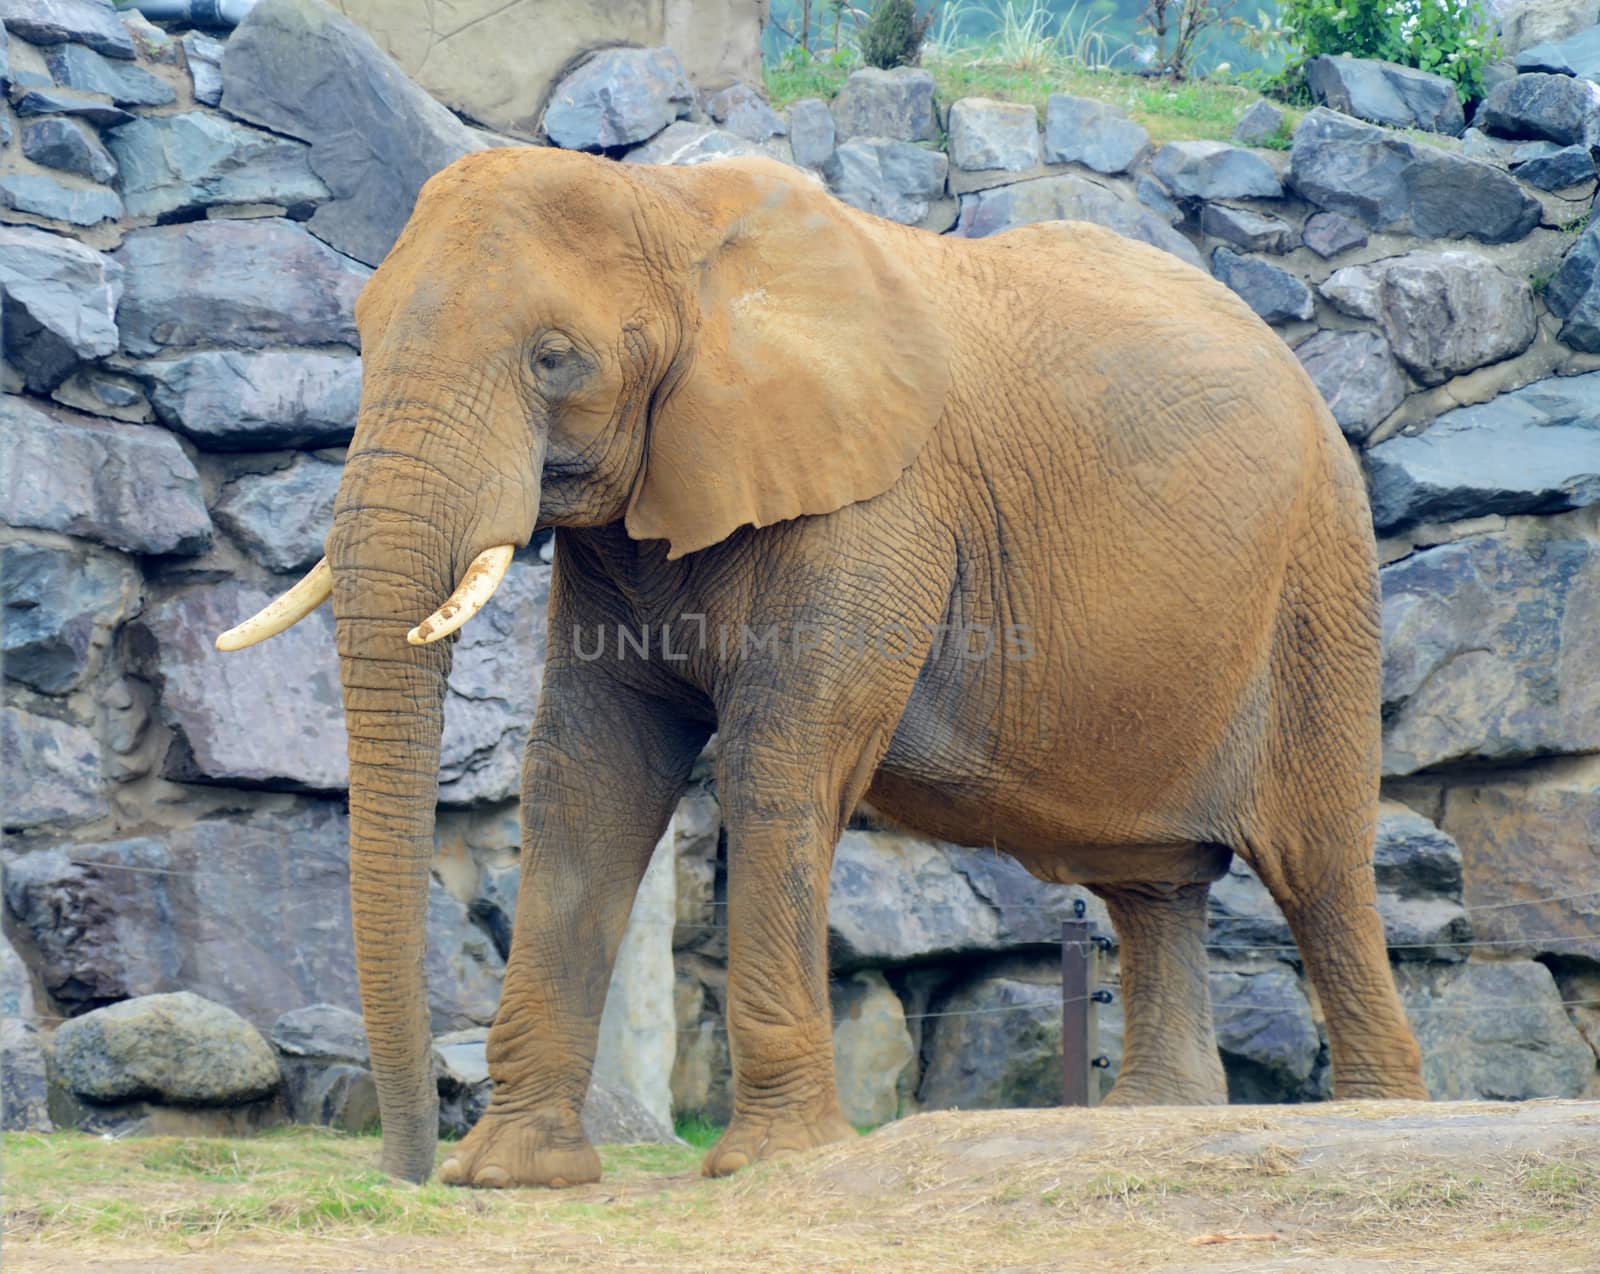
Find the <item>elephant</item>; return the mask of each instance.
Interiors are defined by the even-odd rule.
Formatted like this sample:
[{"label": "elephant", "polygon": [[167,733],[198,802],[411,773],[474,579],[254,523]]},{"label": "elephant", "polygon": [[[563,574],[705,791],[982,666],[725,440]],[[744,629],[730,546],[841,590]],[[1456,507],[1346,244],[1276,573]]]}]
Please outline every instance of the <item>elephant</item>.
[{"label": "elephant", "polygon": [[356,961],[389,1173],[418,1182],[433,1171],[436,1111],[422,958],[444,690],[452,642],[536,531],[553,528],[546,667],[521,779],[522,881],[500,1004],[486,1045],[494,1092],[480,1121],[439,1166],[444,1183],[489,1187],[591,1183],[601,1165],[580,1124],[609,974],[640,878],[710,735],[728,848],[728,1032],[735,1090],[730,1124],[703,1159],[708,1176],[854,1135],[838,1103],[830,1039],[827,906],[831,856],[857,805],[944,841],[1003,850],[1044,881],[1083,884],[1104,899],[1120,941],[1126,1040],[1113,1105],[1226,1101],[1207,988],[1208,888],[1240,854],[1283,910],[1326,1018],[1336,1097],[1425,1098],[1419,1058],[1388,963],[1372,868],[1381,748],[1376,551],[1363,482],[1346,442],[1291,350],[1232,291],[1170,255],[1089,224],[1057,221],[970,241],[898,226],[837,203],[811,176],[764,158],[653,168],[535,146],[475,152],[434,175],[356,306],[365,379],[323,561],[282,598],[217,641],[226,650],[264,640],[331,597],[349,742],[350,876]]}]

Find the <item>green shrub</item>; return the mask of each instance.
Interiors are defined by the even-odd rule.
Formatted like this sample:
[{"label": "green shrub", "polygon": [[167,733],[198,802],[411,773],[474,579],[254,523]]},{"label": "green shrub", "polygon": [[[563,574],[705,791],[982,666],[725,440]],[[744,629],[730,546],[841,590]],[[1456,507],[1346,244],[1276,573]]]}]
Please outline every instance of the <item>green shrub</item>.
[{"label": "green shrub", "polygon": [[914,0],[878,0],[861,29],[859,40],[861,55],[867,65],[883,69],[919,64],[922,45],[932,20],[932,14],[917,15]]},{"label": "green shrub", "polygon": [[1483,96],[1483,70],[1500,52],[1481,0],[1280,0],[1280,16],[1294,51],[1287,69],[1293,75],[1311,58],[1327,53],[1385,60],[1438,74],[1454,81],[1463,101]]}]

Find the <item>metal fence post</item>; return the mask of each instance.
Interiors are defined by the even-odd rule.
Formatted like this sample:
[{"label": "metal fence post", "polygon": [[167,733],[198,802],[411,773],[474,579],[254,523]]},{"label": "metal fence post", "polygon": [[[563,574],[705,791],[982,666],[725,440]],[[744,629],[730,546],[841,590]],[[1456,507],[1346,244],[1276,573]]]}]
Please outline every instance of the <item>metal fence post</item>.
[{"label": "metal fence post", "polygon": [[1093,938],[1091,924],[1083,918],[1084,908],[1080,899],[1075,908],[1076,919],[1063,922],[1062,945],[1062,982],[1063,1066],[1062,1105],[1091,1106],[1098,1103],[1098,1046],[1094,1000],[1098,969],[1098,948]]}]

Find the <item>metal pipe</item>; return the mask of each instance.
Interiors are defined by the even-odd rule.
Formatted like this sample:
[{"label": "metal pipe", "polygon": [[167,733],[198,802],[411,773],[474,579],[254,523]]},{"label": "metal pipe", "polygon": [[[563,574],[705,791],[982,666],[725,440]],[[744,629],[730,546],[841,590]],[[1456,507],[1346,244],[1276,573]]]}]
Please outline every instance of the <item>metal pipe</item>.
[{"label": "metal pipe", "polygon": [[131,6],[151,21],[182,23],[197,26],[220,28],[232,28],[242,21],[255,4],[257,0],[135,0]]}]

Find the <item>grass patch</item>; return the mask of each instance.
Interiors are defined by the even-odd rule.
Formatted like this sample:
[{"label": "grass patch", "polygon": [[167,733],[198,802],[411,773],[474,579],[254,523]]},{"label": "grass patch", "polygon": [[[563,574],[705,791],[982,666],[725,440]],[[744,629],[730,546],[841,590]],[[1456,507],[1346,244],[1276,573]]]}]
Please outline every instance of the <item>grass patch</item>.
[{"label": "grass patch", "polygon": [[702,1152],[709,1149],[721,1135],[724,1129],[701,1116],[695,1115],[678,1118],[675,1122],[674,1133],[691,1147]]},{"label": "grass patch", "polygon": [[[1043,68],[1021,69],[1010,64],[981,60],[930,60],[924,64],[934,77],[936,98],[942,107],[967,96],[1033,104],[1043,122],[1046,99],[1054,92],[1087,97],[1118,106],[1149,131],[1153,144],[1192,139],[1229,140],[1239,117],[1260,94],[1235,85],[1195,80],[1180,83],[1100,70],[1065,61]],[[803,97],[831,98],[843,85],[851,68],[819,60],[803,64],[768,67],[765,80],[773,106],[780,109]],[[1285,130],[1269,146],[1286,149],[1290,132],[1304,112],[1287,109]]]}]

